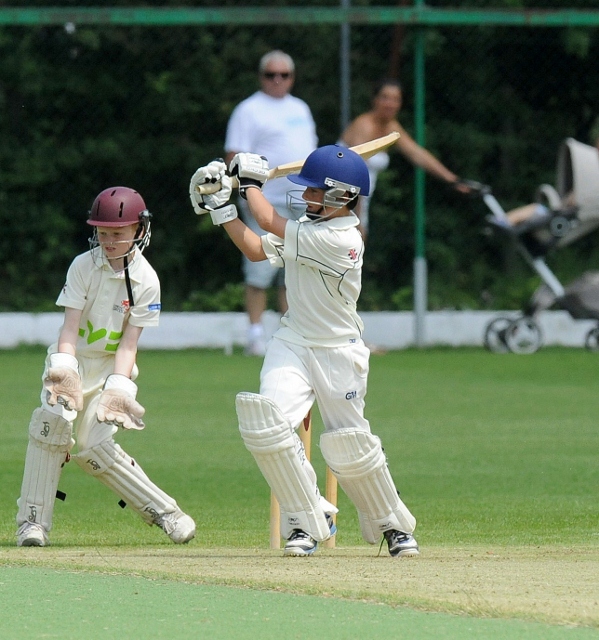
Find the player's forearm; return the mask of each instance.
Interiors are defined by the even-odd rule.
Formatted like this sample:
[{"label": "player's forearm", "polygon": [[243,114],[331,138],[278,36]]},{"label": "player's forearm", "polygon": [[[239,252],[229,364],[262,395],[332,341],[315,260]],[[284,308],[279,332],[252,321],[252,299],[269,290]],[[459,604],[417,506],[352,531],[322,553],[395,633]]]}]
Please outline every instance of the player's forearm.
[{"label": "player's forearm", "polygon": [[139,338],[143,329],[142,328],[127,324],[124,329],[123,336],[115,353],[114,373],[123,375],[130,378],[135,365]]},{"label": "player's forearm", "polygon": [[267,232],[275,234],[279,237],[284,238],[285,228],[288,219],[281,217],[274,207],[264,196],[261,190],[257,189],[248,189],[247,193],[247,197],[250,210],[260,228]]},{"label": "player's forearm", "polygon": [[73,308],[65,308],[64,322],[59,334],[57,349],[59,353],[66,353],[73,356],[76,356],[76,347],[79,329],[79,322],[81,315],[81,311]]},{"label": "player's forearm", "polygon": [[263,249],[260,237],[245,225],[242,220],[238,218],[221,225],[225,230],[233,242],[237,247],[249,260],[254,262],[266,259],[266,255]]},{"label": "player's forearm", "polygon": [[273,206],[265,197],[261,190],[257,188],[252,188],[247,190],[247,199],[250,210],[256,221],[263,230],[270,230],[269,228],[272,224],[274,216],[276,212]]},{"label": "player's forearm", "polygon": [[120,346],[115,355],[115,360],[114,373],[123,375],[130,378],[136,361],[137,348],[122,348]]},{"label": "player's forearm", "polygon": [[58,353],[65,353],[74,356],[76,355],[76,349],[75,345],[76,343],[76,339],[74,339],[70,336],[64,335],[61,333],[58,343],[57,349]]}]

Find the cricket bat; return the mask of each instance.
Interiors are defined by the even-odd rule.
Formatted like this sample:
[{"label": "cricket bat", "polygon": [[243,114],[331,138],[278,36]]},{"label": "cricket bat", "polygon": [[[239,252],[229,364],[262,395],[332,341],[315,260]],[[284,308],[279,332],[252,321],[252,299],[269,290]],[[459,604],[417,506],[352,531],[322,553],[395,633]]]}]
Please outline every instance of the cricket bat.
[{"label": "cricket bat", "polygon": [[[365,160],[394,144],[400,136],[399,132],[395,131],[387,135],[350,148],[353,151],[357,153]],[[275,167],[270,169],[268,177],[269,180],[293,174],[300,173],[306,159],[302,159]],[[196,187],[199,193],[204,194],[214,193],[220,189],[220,183],[206,183]],[[235,176],[232,180],[232,187],[238,188],[238,182]]]}]

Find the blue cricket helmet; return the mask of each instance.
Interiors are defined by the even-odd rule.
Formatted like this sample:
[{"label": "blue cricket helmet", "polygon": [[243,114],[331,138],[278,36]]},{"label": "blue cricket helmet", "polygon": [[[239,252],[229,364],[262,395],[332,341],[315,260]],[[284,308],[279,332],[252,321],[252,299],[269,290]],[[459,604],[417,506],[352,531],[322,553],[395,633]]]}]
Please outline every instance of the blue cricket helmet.
[{"label": "blue cricket helmet", "polygon": [[321,147],[312,152],[307,158],[299,174],[286,176],[291,182],[300,185],[327,190],[339,183],[359,188],[359,195],[369,195],[370,187],[370,181],[368,169],[364,160],[359,154],[344,146],[335,144]]}]

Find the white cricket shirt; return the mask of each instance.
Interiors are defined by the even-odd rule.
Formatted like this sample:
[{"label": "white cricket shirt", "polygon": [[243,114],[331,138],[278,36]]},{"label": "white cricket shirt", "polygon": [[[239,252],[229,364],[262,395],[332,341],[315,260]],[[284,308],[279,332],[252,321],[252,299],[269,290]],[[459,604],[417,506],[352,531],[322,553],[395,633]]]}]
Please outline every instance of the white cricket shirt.
[{"label": "white cricket shirt", "polygon": [[133,294],[134,306],[130,309],[124,271],[117,273],[101,258],[101,248],[97,247],[93,250],[97,256],[95,262],[91,251],[81,254],[74,259],[68,270],[65,284],[56,302],[58,306],[74,308],[82,311],[76,350],[78,355],[91,356],[104,356],[115,352],[121,339],[125,320],[136,327],[157,326],[161,307],[160,298],[160,284],[157,274],[143,255],[138,252],[129,264],[129,273]]},{"label": "white cricket shirt", "polygon": [[285,268],[285,282],[287,291],[288,311],[281,319],[281,326],[275,335],[286,341],[305,346],[339,347],[353,343],[362,337],[363,323],[357,312],[357,303],[361,289],[361,275],[364,247],[363,239],[357,228],[359,222],[355,214],[314,223],[304,216],[298,221],[288,220],[284,240],[270,233],[262,237],[262,245],[271,264]]},{"label": "white cricket shirt", "polygon": [[[254,153],[267,157],[270,168],[305,158],[317,147],[316,127],[309,106],[302,100],[289,94],[282,98],[274,98],[260,90],[238,104],[232,113],[228,123],[224,148],[226,152],[243,152]],[[286,194],[290,189],[290,183],[283,177],[265,183],[263,190],[265,196],[275,206],[286,206]]]}]

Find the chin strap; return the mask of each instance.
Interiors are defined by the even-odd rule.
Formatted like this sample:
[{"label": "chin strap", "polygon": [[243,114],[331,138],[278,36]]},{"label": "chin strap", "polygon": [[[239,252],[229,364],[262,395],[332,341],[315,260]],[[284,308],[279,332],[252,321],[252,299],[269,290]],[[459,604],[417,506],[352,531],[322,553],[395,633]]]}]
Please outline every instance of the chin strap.
[{"label": "chin strap", "polygon": [[[134,305],[134,300],[131,282],[128,269],[129,264],[127,255],[125,255],[123,259],[124,270],[125,274],[125,281],[128,295],[129,305],[130,310]],[[139,240],[144,229],[144,225],[140,223],[136,231],[133,241],[133,245],[139,250],[139,248],[137,244],[137,240]],[[149,216],[149,212],[147,212]]]},{"label": "chin strap", "polygon": [[128,260],[127,256],[124,256],[124,263],[125,281],[128,295],[129,303],[129,310],[134,306],[134,301],[132,288],[131,281],[129,274],[128,265]]}]

